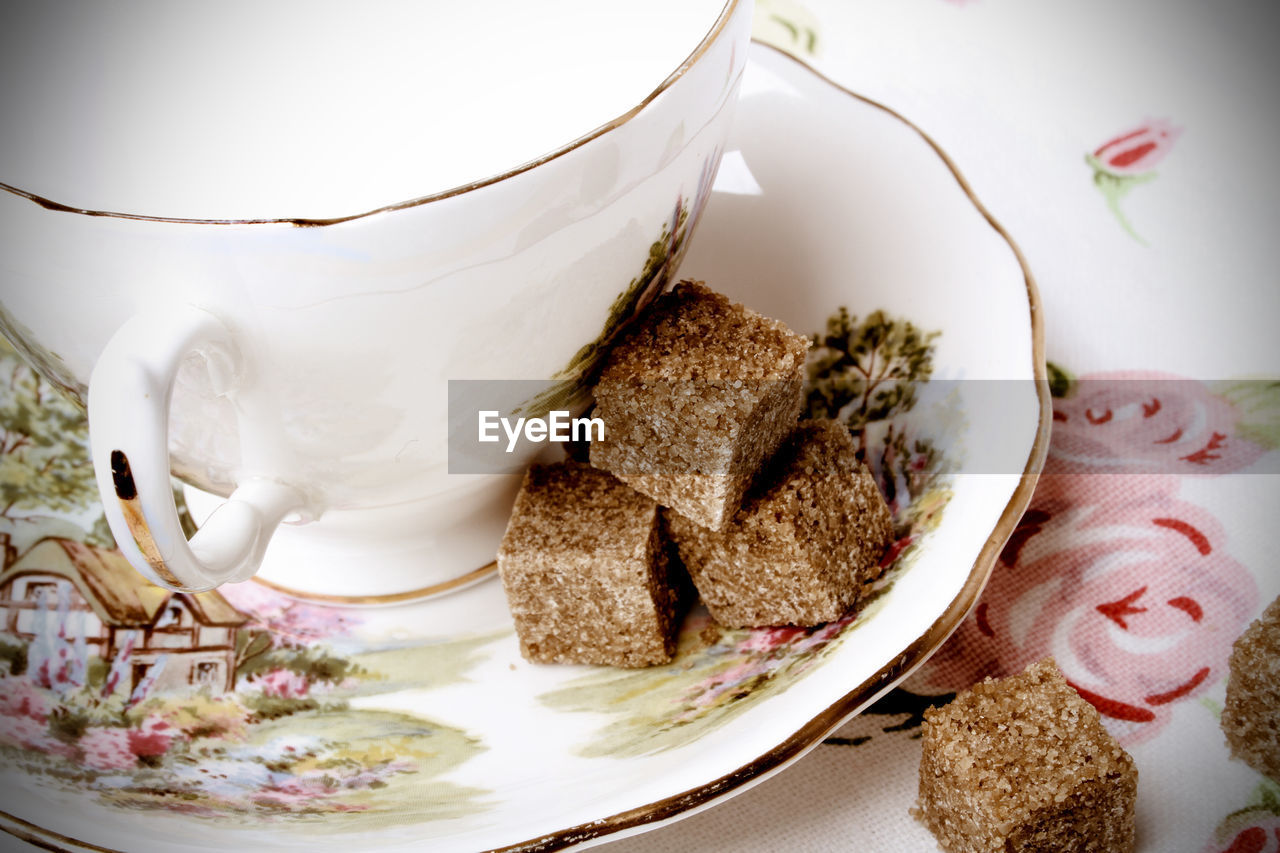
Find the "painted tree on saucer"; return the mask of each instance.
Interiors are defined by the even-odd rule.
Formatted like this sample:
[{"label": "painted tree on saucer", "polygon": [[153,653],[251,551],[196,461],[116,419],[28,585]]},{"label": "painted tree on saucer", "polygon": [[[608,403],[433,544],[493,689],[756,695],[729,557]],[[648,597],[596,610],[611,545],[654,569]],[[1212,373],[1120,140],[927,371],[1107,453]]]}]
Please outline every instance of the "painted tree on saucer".
[{"label": "painted tree on saucer", "polygon": [[[889,318],[883,311],[872,312],[861,324],[843,306],[828,319],[825,333],[812,335],[813,346],[808,367],[809,380],[808,405],[810,417],[828,417],[843,420],[858,438],[869,422],[883,420],[914,405],[917,384],[929,378],[932,372],[933,343],[939,332],[922,332],[909,320]],[[866,445],[863,440],[859,451],[865,454]]]},{"label": "painted tree on saucer", "polygon": [[[13,558],[41,537],[59,536],[113,549],[115,544],[99,506],[97,489],[88,452],[88,429],[84,413],[64,391],[43,378],[0,336],[0,561]],[[97,511],[97,521],[89,521]]]},{"label": "painted tree on saucer", "polygon": [[83,413],[68,400],[51,390],[35,371],[20,361],[6,340],[0,338],[0,369],[3,375],[0,391],[0,519],[18,519],[34,510],[78,511],[86,508],[96,494],[93,468],[83,449],[87,442],[87,428]]},{"label": "painted tree on saucer", "polygon": [[914,497],[928,492],[939,472],[937,449],[932,441],[899,417],[914,409],[920,386],[932,376],[934,342],[940,333],[923,331],[905,318],[892,318],[882,311],[871,312],[862,323],[843,306],[829,317],[824,334],[813,334],[808,367],[808,417],[841,419],[856,439],[858,457],[872,469],[892,509],[913,504]]}]

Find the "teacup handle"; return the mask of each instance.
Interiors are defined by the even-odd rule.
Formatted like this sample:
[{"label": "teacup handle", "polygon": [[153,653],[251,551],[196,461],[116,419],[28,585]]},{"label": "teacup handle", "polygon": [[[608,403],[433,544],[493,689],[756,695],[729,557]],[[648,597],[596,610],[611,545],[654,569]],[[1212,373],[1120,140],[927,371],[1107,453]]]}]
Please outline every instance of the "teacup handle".
[{"label": "teacup handle", "polygon": [[287,514],[305,509],[306,500],[299,490],[268,478],[250,477],[240,483],[227,502],[216,510],[188,543],[179,519],[170,477],[168,445],[168,414],[175,376],[184,359],[193,354],[204,356],[215,393],[233,395],[239,380],[240,356],[232,333],[214,314],[189,305],[133,317],[116,332],[98,359],[90,379],[88,405],[91,454],[107,520],[121,550],[135,568],[156,583],[179,591],[203,591],[224,583],[245,580],[258,570],[270,536]]}]

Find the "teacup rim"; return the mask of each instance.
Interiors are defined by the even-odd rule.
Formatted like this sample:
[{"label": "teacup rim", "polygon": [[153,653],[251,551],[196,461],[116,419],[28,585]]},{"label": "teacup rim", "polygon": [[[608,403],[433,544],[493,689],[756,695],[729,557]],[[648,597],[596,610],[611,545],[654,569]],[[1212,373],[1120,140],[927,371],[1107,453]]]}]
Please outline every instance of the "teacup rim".
[{"label": "teacup rim", "polygon": [[0,190],[38,205],[50,211],[114,219],[185,225],[290,225],[302,227],[322,227],[354,221],[385,213],[422,206],[462,195],[511,179],[555,160],[625,125],[683,77],[709,50],[720,38],[732,17],[747,0],[725,0],[716,20],[687,57],[654,89],[643,99],[625,112],[545,154],[504,171],[447,189],[351,214],[333,217],[204,218],[163,216],[85,208],[65,204],[0,180]]}]

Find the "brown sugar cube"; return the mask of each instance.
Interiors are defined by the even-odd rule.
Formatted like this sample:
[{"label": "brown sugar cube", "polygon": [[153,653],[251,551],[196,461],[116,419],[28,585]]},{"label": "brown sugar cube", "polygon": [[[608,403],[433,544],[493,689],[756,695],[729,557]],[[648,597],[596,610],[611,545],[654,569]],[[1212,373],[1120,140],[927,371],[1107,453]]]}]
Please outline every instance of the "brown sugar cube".
[{"label": "brown sugar cube", "polygon": [[856,606],[865,585],[883,572],[879,562],[893,535],[892,518],[874,479],[856,457],[853,440],[844,424],[828,420],[802,421],[763,470],[738,512],[723,531],[711,531],[671,512],[667,520],[683,561],[706,606],[717,622],[727,627],[782,625],[812,626],[839,618]]},{"label": "brown sugar cube", "polygon": [[734,514],[755,471],[794,427],[803,407],[803,373],[808,339],[789,330],[786,326],[732,302],[699,283],[681,282],[620,338],[611,351],[595,390],[596,414],[604,423],[604,439],[591,442],[590,463],[610,472],[639,491],[703,526],[719,530]]},{"label": "brown sugar cube", "polygon": [[657,504],[607,474],[582,463],[567,462],[532,466],[526,475],[497,555],[498,568],[524,658],[537,662],[582,663],[637,667],[669,662],[675,651],[679,597],[678,563],[671,559]]},{"label": "brown sugar cube", "polygon": [[988,679],[959,694],[948,706],[926,710],[916,816],[930,829],[943,849],[952,853],[1018,853],[1022,851],[1077,851],[1091,853],[1134,850],[1136,772],[1132,759],[1103,727],[1098,712],[1065,681],[1051,658],[1029,666],[1023,673],[1000,680]]},{"label": "brown sugar cube", "polygon": [[1280,598],[1276,598],[1235,642],[1230,659],[1225,702],[1220,722],[1233,756],[1275,781],[1280,782]]}]

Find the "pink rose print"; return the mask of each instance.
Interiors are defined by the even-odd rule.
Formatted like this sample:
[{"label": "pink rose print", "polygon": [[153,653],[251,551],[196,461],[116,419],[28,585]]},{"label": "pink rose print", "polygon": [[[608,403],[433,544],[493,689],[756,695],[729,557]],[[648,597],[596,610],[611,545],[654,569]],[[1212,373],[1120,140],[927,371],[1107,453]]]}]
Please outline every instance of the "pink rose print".
[{"label": "pink rose print", "polygon": [[1071,396],[1054,400],[1052,445],[1044,474],[1118,473],[1189,474],[1220,474],[1247,468],[1267,451],[1237,433],[1241,415],[1234,405],[1203,382],[1155,372],[1121,371],[1090,374],[1078,378]]},{"label": "pink rose print", "polygon": [[1145,245],[1145,241],[1135,231],[1120,207],[1120,202],[1135,186],[1152,181],[1156,176],[1153,168],[1165,159],[1183,130],[1166,120],[1149,120],[1139,126],[1123,132],[1100,146],[1085,157],[1087,164],[1093,169],[1095,185],[1103,195],[1109,208],[1123,227],[1132,237]]},{"label": "pink rose print", "polygon": [[1174,703],[1201,694],[1225,674],[1231,644],[1258,606],[1258,590],[1248,570],[1225,552],[1223,531],[1211,514],[1174,496],[1177,478],[1129,475],[1107,478],[1109,488],[1099,489],[1097,478],[1063,477],[1046,479],[1004,553],[980,604],[929,666],[922,680],[936,688],[957,689],[987,676],[1007,675],[1052,654],[1069,682],[1100,711],[1112,732],[1129,744],[1150,738],[1164,726]]}]

